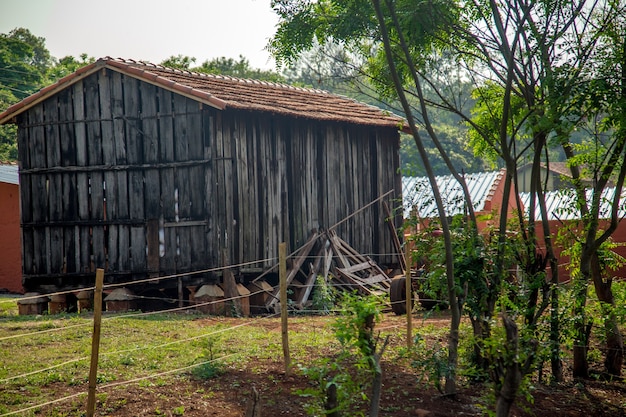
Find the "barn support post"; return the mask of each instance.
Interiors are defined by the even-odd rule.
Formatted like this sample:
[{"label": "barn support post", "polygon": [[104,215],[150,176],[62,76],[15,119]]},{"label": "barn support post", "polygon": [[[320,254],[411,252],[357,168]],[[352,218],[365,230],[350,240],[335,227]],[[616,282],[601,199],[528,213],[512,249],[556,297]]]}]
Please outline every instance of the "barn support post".
[{"label": "barn support post", "polygon": [[287,289],[287,279],[286,256],[287,251],[285,242],[279,243],[279,275],[281,316],[281,327],[283,351],[285,368],[285,373],[288,377],[290,374],[290,358],[288,334]]},{"label": "barn support post", "polygon": [[103,287],[104,269],[98,268],[96,272],[96,281],[94,297],[94,323],[92,339],[92,347],[89,377],[87,411],[86,413],[87,417],[93,417],[95,412],[97,376],[101,325],[102,307],[102,293]]}]

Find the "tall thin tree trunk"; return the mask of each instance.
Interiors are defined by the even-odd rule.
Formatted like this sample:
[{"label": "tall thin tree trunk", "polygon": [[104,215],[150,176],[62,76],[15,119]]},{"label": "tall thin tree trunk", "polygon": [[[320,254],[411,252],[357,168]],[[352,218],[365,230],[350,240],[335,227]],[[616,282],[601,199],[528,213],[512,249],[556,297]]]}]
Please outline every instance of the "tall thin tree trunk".
[{"label": "tall thin tree trunk", "polygon": [[[447,215],[441,194],[436,181],[436,177],[414,119],[411,108],[404,90],[396,64],[393,57],[392,46],[386,21],[381,8],[381,0],[373,0],[373,4],[378,20],[391,77],[416,144],[432,189],[441,223],[444,240],[446,259],[446,278],[451,317],[450,330],[448,344],[448,371],[446,375],[445,390],[448,395],[456,396],[456,370],[458,359],[459,325],[461,317],[459,300],[456,294],[456,286],[454,272],[454,264],[450,228],[447,221]],[[397,33],[401,33],[400,27]]]},{"label": "tall thin tree trunk", "polygon": [[581,253],[580,268],[580,277],[576,278],[574,286],[574,306],[573,310],[574,322],[574,337],[572,373],[575,378],[588,378],[589,374],[587,353],[589,341],[589,324],[587,321],[586,312],[587,292],[590,273],[589,269],[590,261],[590,253],[584,246]]},{"label": "tall thin tree trunk", "polygon": [[503,316],[503,323],[506,335],[506,343],[503,361],[503,372],[501,384],[496,391],[496,417],[508,417],[511,408],[514,402],[522,380],[522,370],[517,360],[519,344],[518,329],[516,324],[509,316]]},{"label": "tall thin tree trunk", "polygon": [[617,317],[615,310],[615,302],[612,291],[612,283],[611,279],[604,280],[599,261],[597,251],[592,258],[591,267],[595,291],[598,298],[601,304],[601,309],[604,320],[604,327],[606,342],[606,355],[604,363],[606,372],[610,375],[617,376],[621,376],[621,369],[623,364],[624,348],[622,335],[619,328]]}]

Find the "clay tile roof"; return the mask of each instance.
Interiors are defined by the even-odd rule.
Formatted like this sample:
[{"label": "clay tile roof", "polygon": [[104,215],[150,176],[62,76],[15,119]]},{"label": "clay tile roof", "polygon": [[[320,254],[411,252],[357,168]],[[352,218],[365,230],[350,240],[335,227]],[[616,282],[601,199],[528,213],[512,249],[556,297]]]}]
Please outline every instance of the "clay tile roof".
[{"label": "clay tile roof", "polygon": [[78,70],[11,107],[0,115],[0,123],[9,122],[13,117],[58,91],[103,67],[109,68],[184,95],[223,110],[227,108],[258,111],[297,117],[321,120],[336,121],[367,125],[396,127],[401,130],[406,124],[402,118],[373,106],[368,105],[343,96],[336,95],[322,90],[296,87],[284,84],[246,79],[167,68],[163,66],[131,60],[106,57]]},{"label": "clay tile roof", "polygon": [[558,174],[564,176],[571,178],[572,176],[571,171],[567,163],[568,162],[551,162],[548,164],[542,161],[541,165],[543,168],[548,169],[553,172]]}]

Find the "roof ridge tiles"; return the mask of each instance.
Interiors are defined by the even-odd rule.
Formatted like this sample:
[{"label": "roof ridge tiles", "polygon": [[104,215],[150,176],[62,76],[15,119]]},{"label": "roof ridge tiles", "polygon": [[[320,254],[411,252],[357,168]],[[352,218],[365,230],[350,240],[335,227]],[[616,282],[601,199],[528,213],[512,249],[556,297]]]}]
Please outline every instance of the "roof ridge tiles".
[{"label": "roof ridge tiles", "polygon": [[[159,64],[155,64],[148,61],[138,61],[130,59],[120,58],[112,58],[108,56],[100,59],[103,61],[114,61],[129,65],[141,65],[159,69],[164,71],[195,76],[228,80],[236,82],[249,83],[299,91],[330,95],[331,93],[325,90],[307,87],[300,87],[284,83],[248,78],[238,77],[222,74],[215,74],[170,67]],[[349,99],[356,102],[354,99],[337,94],[333,94],[335,95]]]},{"label": "roof ridge tiles", "polygon": [[102,69],[114,70],[202,102],[221,110],[228,108],[255,110],[320,120],[333,120],[378,126],[399,128],[406,131],[406,124],[402,118],[391,111],[380,108],[371,104],[361,102],[353,98],[319,89],[295,86],[283,83],[199,72],[165,66],[143,61],[106,56],[75,71],[0,113],[0,123],[15,122],[15,116],[41,102],[51,95]]}]

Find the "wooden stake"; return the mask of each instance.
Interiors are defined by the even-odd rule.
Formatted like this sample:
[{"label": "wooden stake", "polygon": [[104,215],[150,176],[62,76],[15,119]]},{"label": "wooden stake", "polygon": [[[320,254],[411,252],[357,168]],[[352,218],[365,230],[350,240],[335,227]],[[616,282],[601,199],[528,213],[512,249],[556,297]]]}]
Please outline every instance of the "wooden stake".
[{"label": "wooden stake", "polygon": [[410,245],[408,241],[409,240],[405,240],[405,265],[406,263],[405,273],[406,304],[407,330],[407,347],[409,350],[412,346],[413,337],[412,336],[412,290],[411,267],[411,263]]},{"label": "wooden stake", "polygon": [[290,376],[290,359],[288,335],[287,294],[287,279],[286,256],[287,252],[286,243],[279,243],[279,268],[280,290],[281,321],[283,351],[285,367],[285,374]]},{"label": "wooden stake", "polygon": [[89,376],[87,411],[87,417],[93,417],[95,412],[96,399],[95,395],[97,382],[97,374],[99,351],[101,325],[102,307],[102,294],[103,286],[104,270],[99,268],[96,272],[96,283],[94,297],[94,323],[92,339],[92,345],[91,360]]},{"label": "wooden stake", "polygon": [[177,284],[178,288],[179,308],[185,307],[184,306],[184,299],[183,284],[181,276],[180,278],[179,276]]}]

